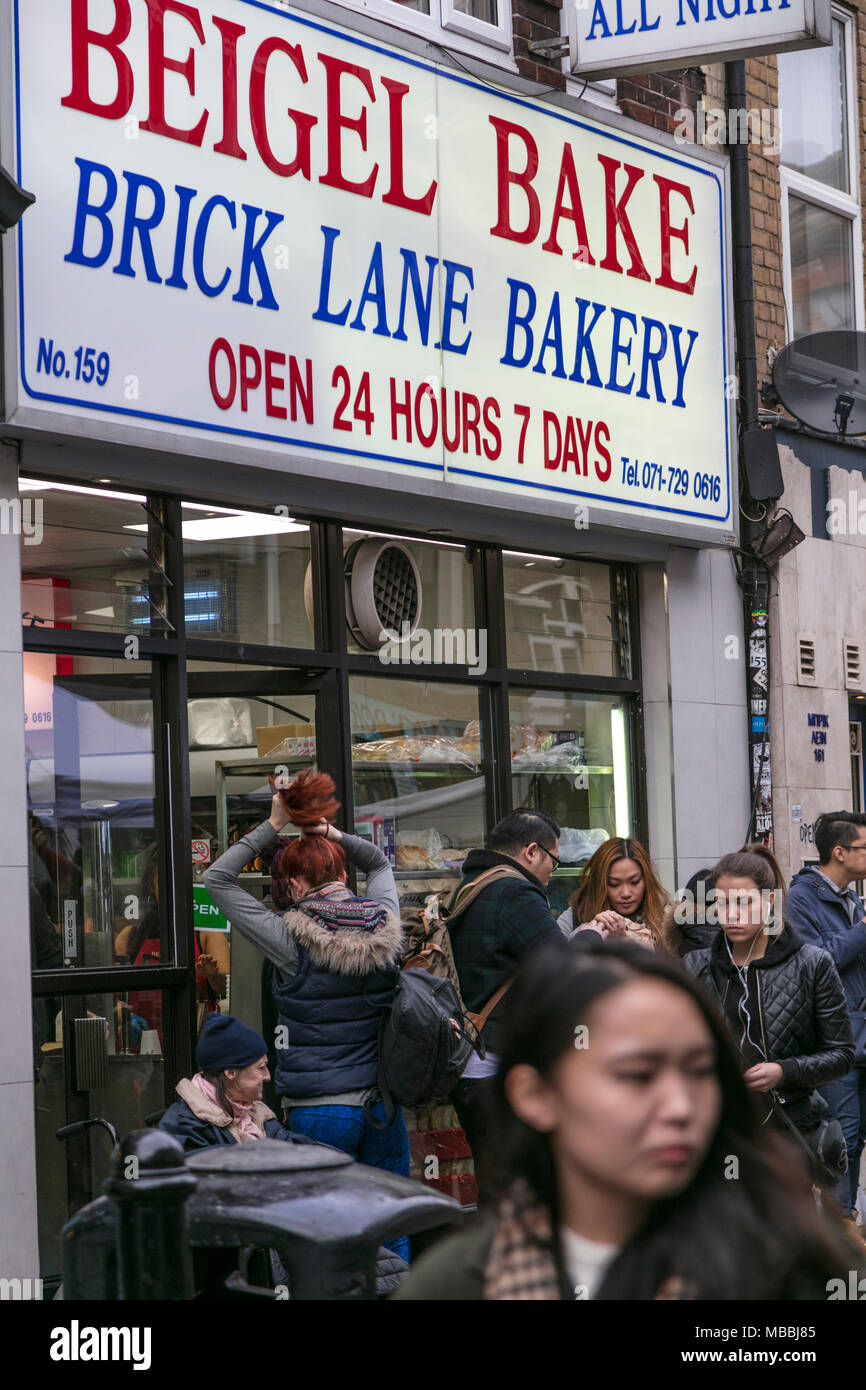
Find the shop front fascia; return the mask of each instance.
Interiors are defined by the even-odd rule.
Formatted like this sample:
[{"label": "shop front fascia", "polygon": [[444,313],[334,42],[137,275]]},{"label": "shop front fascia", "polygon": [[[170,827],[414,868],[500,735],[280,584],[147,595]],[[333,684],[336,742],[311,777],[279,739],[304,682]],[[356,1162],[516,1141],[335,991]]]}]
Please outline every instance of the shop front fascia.
[{"label": "shop front fascia", "polygon": [[[7,7],[18,81],[4,85],[4,159],[33,185],[38,201],[5,255],[4,494],[9,515],[19,471],[22,524],[39,516],[40,536],[0,537],[22,580],[25,736],[9,755],[24,770],[19,811],[30,840],[16,859],[22,922],[31,914],[41,1269],[52,1275],[52,1231],[98,1187],[107,1158],[94,1137],[58,1150],[52,1128],[99,1112],[130,1128],[166,1102],[175,1079],[190,1072],[196,1019],[217,1000],[265,1030],[257,962],[211,910],[199,882],[207,861],[267,812],[267,772],[317,763],[335,776],[345,819],[392,854],[404,899],[457,881],[462,855],[514,804],[545,806],[568,831],[552,898],[561,911],[592,847],[611,833],[647,840],[671,889],[735,842],[747,815],[743,665],[724,646],[742,628],[728,549],[736,538],[725,162],[707,151],[686,155],[673,141],[561,95],[540,104],[521,80],[479,65],[477,81],[424,42],[331,5],[287,12],[235,2],[198,8],[245,20],[251,53],[275,36],[300,47],[308,76],[293,97],[340,137],[340,84],[348,81],[342,155],[322,145],[319,182],[306,178],[272,262],[253,249],[282,205],[249,118],[235,114],[244,163],[144,130],[66,103],[50,191],[25,75],[43,7]],[[71,49],[61,42],[40,89],[70,96]],[[105,1053],[89,1072],[83,1062],[88,1016],[105,1019]],[[199,72],[198,100],[220,104],[219,65]],[[16,614],[7,704],[22,700]],[[250,864],[246,885],[260,897],[272,890],[267,864]],[[447,1172],[448,1190],[465,1193],[469,1162],[458,1157]],[[25,1048],[10,1079],[28,1086],[34,1057]],[[134,30],[128,47],[133,85],[144,72]],[[363,108],[368,125],[364,147],[345,133]],[[369,180],[375,162],[381,184],[369,198],[345,187]],[[188,102],[164,118],[178,129],[195,117]],[[200,952],[221,967],[211,979],[193,968]],[[223,265],[234,282],[214,295]]]}]

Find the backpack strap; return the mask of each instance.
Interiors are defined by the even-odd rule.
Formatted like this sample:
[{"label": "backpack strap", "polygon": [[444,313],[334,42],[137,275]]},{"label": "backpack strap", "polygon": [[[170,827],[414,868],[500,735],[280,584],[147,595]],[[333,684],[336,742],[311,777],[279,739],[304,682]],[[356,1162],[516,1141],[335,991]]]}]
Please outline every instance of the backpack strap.
[{"label": "backpack strap", "polygon": [[513,975],[507,978],[500,986],[484,1007],[479,1013],[467,1013],[469,1018],[475,1026],[476,1032],[480,1035],[490,1015],[508,990],[514,979]]},{"label": "backpack strap", "polygon": [[440,909],[449,929],[456,920],[464,914],[484,889],[493,883],[508,878],[515,878],[525,882],[525,876],[517,869],[512,869],[504,865],[497,865],[483,872],[473,879],[463,883],[457,889],[448,904],[441,904]]}]

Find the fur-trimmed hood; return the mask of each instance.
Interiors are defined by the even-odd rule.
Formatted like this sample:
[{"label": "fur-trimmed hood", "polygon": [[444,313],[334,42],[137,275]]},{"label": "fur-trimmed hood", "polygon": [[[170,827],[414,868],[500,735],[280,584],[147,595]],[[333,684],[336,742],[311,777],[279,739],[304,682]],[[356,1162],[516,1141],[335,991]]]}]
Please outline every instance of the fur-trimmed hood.
[{"label": "fur-trimmed hood", "polygon": [[340,974],[359,976],[396,967],[404,936],[403,928],[398,918],[379,904],[374,904],[378,914],[383,914],[382,922],[371,930],[352,930],[326,925],[324,921],[295,906],[282,915],[288,930],[299,944],[307,951],[314,965]]}]

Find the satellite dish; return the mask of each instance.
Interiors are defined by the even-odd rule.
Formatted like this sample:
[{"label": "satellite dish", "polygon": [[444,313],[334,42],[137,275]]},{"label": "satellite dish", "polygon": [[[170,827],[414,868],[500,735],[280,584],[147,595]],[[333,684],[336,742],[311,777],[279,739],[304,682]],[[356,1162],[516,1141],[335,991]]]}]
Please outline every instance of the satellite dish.
[{"label": "satellite dish", "polygon": [[828,331],[804,336],[787,345],[779,354],[773,365],[773,384],[778,397],[789,412],[812,429],[831,435],[866,435],[866,333],[851,331]]}]

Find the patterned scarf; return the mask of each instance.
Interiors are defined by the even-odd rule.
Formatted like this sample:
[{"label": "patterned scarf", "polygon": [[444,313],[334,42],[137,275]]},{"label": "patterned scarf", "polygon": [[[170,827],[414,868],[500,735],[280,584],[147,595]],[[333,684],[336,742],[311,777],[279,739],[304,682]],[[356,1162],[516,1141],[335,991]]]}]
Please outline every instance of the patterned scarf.
[{"label": "patterned scarf", "polygon": [[[527,1185],[520,1179],[498,1209],[498,1220],[485,1271],[482,1299],[486,1301],[513,1301],[564,1300],[572,1298],[554,1234],[549,1210],[533,1197]],[[679,1276],[671,1276],[664,1280],[655,1296],[656,1300],[671,1301],[697,1298],[697,1290],[689,1288]]]},{"label": "patterned scarf", "polygon": [[329,894],[318,893],[296,902],[295,907],[327,930],[335,931],[371,933],[384,926],[388,914],[381,904],[351,896],[341,899]]}]

